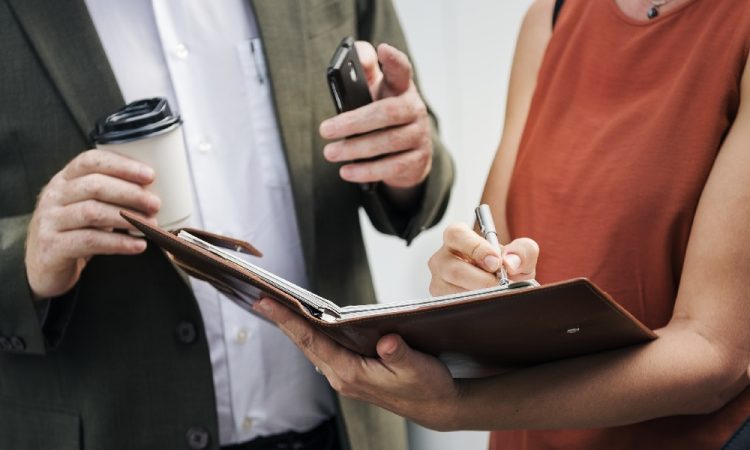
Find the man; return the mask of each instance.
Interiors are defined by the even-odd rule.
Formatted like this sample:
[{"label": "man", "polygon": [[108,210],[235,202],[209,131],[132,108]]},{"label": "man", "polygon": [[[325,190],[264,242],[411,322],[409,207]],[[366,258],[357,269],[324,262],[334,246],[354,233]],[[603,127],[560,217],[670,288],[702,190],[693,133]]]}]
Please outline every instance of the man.
[{"label": "man", "polygon": [[[0,3],[0,44],[5,61],[0,68],[0,239],[0,442],[1,448],[339,448],[371,449],[404,448],[403,424],[385,411],[331,396],[328,385],[273,327],[243,312],[205,284],[186,281],[159,250],[111,228],[124,228],[115,212],[124,207],[151,217],[167,199],[156,199],[143,188],[158,175],[137,162],[91,148],[87,135],[96,119],[135,99],[163,95],[182,113],[196,199],[193,224],[250,241],[266,254],[260,263],[342,304],[375,301],[358,222],[358,206],[364,206],[376,227],[409,241],[443,215],[452,178],[451,160],[431,134],[434,127],[415,88],[406,56],[389,46],[379,47],[380,72],[373,49],[360,47],[377,102],[371,106],[322,122],[334,113],[323,76],[329,57],[343,35],[406,48],[390,1],[272,0],[236,1],[216,6],[209,2],[154,2],[6,0]],[[344,163],[384,153],[385,159],[365,164]],[[357,184],[377,182],[373,191],[363,191]],[[343,137],[382,129],[362,137],[341,141]]]}]

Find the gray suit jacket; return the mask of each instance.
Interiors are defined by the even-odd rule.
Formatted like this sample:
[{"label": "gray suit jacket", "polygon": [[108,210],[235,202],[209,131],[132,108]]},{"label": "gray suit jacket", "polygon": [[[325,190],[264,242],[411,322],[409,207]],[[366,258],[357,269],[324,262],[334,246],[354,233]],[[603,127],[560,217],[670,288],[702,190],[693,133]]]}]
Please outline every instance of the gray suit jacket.
[{"label": "gray suit jacket", "polygon": [[[32,300],[26,279],[23,258],[27,226],[40,189],[76,154],[93,146],[86,135],[97,118],[121,106],[122,98],[83,0],[0,0],[0,287],[0,449],[218,448],[211,366],[200,314],[189,286],[160,251],[152,246],[139,257],[99,256],[92,259],[73,291],[44,305]],[[358,221],[358,208],[363,205],[377,228],[410,241],[424,228],[434,225],[444,212],[453,175],[450,158],[436,139],[434,161],[420,208],[406,213],[394,210],[378,193],[367,194],[338,178],[336,167],[322,159],[323,143],[316,130],[320,122],[334,113],[323,74],[332,51],[344,35],[406,47],[390,0],[252,0],[267,55],[274,98],[291,178],[309,280],[314,290],[343,304],[374,302],[375,298]],[[341,398],[342,436],[356,449],[405,449],[404,422],[381,409]]]}]

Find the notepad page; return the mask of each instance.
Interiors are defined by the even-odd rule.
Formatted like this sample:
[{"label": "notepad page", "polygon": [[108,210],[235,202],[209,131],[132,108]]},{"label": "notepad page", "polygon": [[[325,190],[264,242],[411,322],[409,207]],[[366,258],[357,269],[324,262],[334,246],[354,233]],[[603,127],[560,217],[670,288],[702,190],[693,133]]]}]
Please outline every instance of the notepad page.
[{"label": "notepad page", "polygon": [[323,314],[327,313],[336,317],[340,315],[340,308],[332,302],[293,283],[270,272],[244,259],[237,256],[228,250],[222,248],[209,243],[183,230],[179,232],[178,237],[194,244],[220,257],[249,271],[272,286],[314,308]]},{"label": "notepad page", "polygon": [[362,305],[353,305],[341,307],[330,301],[266,270],[242,258],[227,250],[209,243],[183,230],[179,232],[178,237],[194,244],[220,257],[249,271],[270,285],[297,299],[316,310],[321,319],[332,322],[340,318],[352,318],[410,311],[431,306],[448,304],[462,301],[501,291],[520,289],[539,286],[537,282],[533,280],[517,282],[506,286],[500,285],[494,287],[441,296],[401,301]]},{"label": "notepad page", "polygon": [[435,297],[430,297],[419,299],[363,305],[352,305],[341,308],[341,315],[349,318],[353,318],[373,315],[379,313],[393,313],[406,312],[421,309],[426,307],[449,304],[483,296],[489,294],[509,290],[513,290],[534,287],[538,287],[539,283],[534,280],[530,280],[512,283],[508,285],[500,285],[488,288]]}]

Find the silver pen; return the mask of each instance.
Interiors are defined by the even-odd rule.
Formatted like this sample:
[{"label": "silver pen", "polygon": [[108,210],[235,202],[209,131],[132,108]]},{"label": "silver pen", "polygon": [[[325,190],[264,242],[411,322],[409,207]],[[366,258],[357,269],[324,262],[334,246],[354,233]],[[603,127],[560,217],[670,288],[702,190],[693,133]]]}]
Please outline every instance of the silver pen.
[{"label": "silver pen", "polygon": [[475,210],[477,221],[481,232],[484,237],[493,247],[497,249],[500,256],[500,267],[496,274],[499,280],[499,284],[502,286],[506,286],[510,284],[502,259],[502,250],[489,206],[486,204],[480,204]]}]

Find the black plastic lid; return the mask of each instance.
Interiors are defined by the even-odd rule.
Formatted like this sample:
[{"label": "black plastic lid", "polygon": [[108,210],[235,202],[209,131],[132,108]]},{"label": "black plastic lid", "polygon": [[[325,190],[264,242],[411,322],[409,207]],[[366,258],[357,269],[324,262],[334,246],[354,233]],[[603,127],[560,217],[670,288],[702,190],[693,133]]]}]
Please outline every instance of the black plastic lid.
[{"label": "black plastic lid", "polygon": [[156,97],[132,102],[128,104],[121,109],[96,122],[95,129],[89,134],[93,142],[100,144],[122,143],[135,140],[170,131],[180,124],[181,120],[179,114],[173,114],[165,98]]}]

